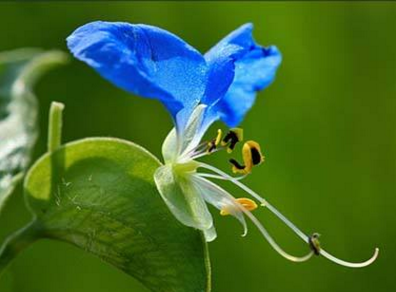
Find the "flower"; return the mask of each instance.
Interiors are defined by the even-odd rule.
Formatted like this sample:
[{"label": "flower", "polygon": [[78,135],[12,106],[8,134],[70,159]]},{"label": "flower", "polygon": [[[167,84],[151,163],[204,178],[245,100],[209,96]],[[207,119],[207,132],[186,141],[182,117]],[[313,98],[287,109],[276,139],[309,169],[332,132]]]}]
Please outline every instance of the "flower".
[{"label": "flower", "polygon": [[[155,173],[154,177],[158,190],[169,209],[178,220],[185,225],[202,231],[207,241],[212,241],[217,237],[211,214],[208,209],[207,203],[219,209],[222,216],[231,215],[241,222],[246,236],[247,230],[246,217],[251,220],[276,251],[289,260],[299,262],[307,260],[314,254],[321,255],[336,263],[350,267],[363,267],[373,262],[378,254],[378,248],[371,259],[361,263],[349,263],[336,258],[321,248],[317,233],[307,236],[267,201],[239,181],[250,173],[254,167],[262,162],[263,158],[259,144],[254,141],[248,141],[243,144],[242,150],[243,164],[231,158],[232,172],[242,174],[238,177],[232,176],[211,165],[197,161],[202,157],[224,149],[231,153],[237,143],[243,140],[242,130],[237,127],[255,101],[256,93],[270,85],[281,62],[281,54],[275,46],[264,47],[257,45],[252,36],[253,24],[243,25],[228,35],[204,55],[175,35],[162,29],[148,25],[97,21],[82,26],[73,32],[67,39],[68,47],[75,57],[91,66],[103,77],[124,90],[148,98],[158,99],[171,114],[175,126],[169,133],[162,146],[164,165],[159,167]],[[251,212],[259,207],[256,202],[248,198],[235,198],[228,192],[213,182],[217,178],[234,184],[247,193],[262,206],[273,213],[298,235],[310,247],[310,252],[302,257],[293,256],[285,252],[270,235],[259,220]],[[220,129],[217,135],[212,141],[201,142],[202,137],[212,123],[220,119],[231,129],[225,136]]]}]

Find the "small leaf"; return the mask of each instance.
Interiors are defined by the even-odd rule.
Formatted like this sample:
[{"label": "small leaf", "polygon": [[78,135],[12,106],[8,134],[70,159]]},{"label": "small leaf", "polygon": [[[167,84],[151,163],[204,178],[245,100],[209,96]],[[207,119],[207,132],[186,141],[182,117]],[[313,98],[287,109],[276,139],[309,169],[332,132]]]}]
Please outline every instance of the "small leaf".
[{"label": "small leaf", "polygon": [[29,163],[31,151],[35,143],[37,135],[37,103],[36,98],[32,92],[32,88],[39,77],[47,70],[55,65],[66,62],[66,56],[64,53],[57,51],[44,52],[39,50],[29,49],[22,49],[20,50],[0,53],[0,211],[8,197],[19,180]]},{"label": "small leaf", "polygon": [[71,243],[99,257],[137,279],[154,292],[202,292],[209,291],[210,268],[206,244],[200,232],[179,223],[171,214],[157,191],[154,181],[154,174],[161,164],[156,158],[142,148],[130,142],[108,138],[90,138],[64,145],[45,155],[31,168],[26,177],[24,185],[27,204],[33,213],[36,221],[34,225],[40,237],[51,238]]}]

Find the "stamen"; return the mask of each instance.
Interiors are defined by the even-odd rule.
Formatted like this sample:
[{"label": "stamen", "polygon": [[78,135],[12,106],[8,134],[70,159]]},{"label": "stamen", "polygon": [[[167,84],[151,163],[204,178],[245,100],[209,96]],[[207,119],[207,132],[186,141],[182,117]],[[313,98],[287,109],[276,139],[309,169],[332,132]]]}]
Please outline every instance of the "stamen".
[{"label": "stamen", "polygon": [[[220,180],[229,180],[229,179],[219,175],[217,175],[206,173],[197,173],[197,175],[203,177],[212,178]],[[233,178],[237,180],[241,180],[243,179],[248,175],[241,175],[243,176],[233,177]]]},{"label": "stamen", "polygon": [[261,153],[260,145],[257,142],[253,141],[247,141],[244,145],[242,149],[242,153],[244,164],[244,165],[239,164],[235,159],[231,159],[229,160],[232,165],[233,165],[232,169],[233,173],[237,173],[248,174],[251,172],[253,166],[258,165],[264,161],[264,157]]},{"label": "stamen", "polygon": [[308,260],[313,256],[314,252],[310,251],[307,255],[300,257],[293,256],[287,253],[282,249],[280,247],[274,240],[270,235],[268,232],[255,216],[249,212],[244,210],[244,212],[251,220],[256,226],[262,234],[267,240],[270,244],[280,255],[289,260],[293,262],[303,262]]},{"label": "stamen", "polygon": [[223,149],[224,148],[218,148],[209,153],[205,150],[200,152],[195,153],[194,155],[190,157],[190,160],[195,160],[202,157],[212,154],[219,151]]},{"label": "stamen", "polygon": [[[251,195],[260,202],[262,206],[265,206],[276,216],[293,231],[305,242],[309,244],[312,239],[305,234],[273,206],[269,202],[263,198],[246,186],[237,180],[226,173],[212,166],[205,163],[200,162],[199,167],[205,168],[214,172],[227,179]],[[374,255],[368,260],[363,262],[357,263],[353,263],[349,262],[339,259],[325,251],[324,249],[320,247],[318,239],[316,238],[314,243],[320,254],[329,260],[333,262],[346,267],[357,268],[364,267],[369,265],[375,261],[379,253],[379,249],[375,247]],[[314,252],[312,250],[312,255]]]},{"label": "stamen", "polygon": [[[253,200],[246,198],[238,198],[235,200],[247,210],[250,211],[252,211],[258,208],[258,205]],[[220,211],[220,215],[225,216],[230,215],[230,214],[229,210],[225,207]]]},{"label": "stamen", "polygon": [[205,141],[206,142],[202,142],[194,148],[189,151],[182,156],[183,158],[193,156],[195,155],[205,153],[202,151],[206,151],[207,146],[207,142]]},{"label": "stamen", "polygon": [[215,139],[214,139],[207,143],[207,149],[206,151],[208,154],[213,152],[217,147],[220,144],[222,136],[222,130],[220,129],[218,129],[218,133]]},{"label": "stamen", "polygon": [[245,165],[241,165],[234,159],[230,159],[229,162],[233,165],[232,169],[233,173],[243,173],[247,174],[247,170],[245,169],[247,169]]},{"label": "stamen", "polygon": [[216,149],[216,147],[215,140],[213,140],[209,142],[208,143],[206,152],[209,154],[214,150]]},{"label": "stamen", "polygon": [[[243,130],[238,128],[230,130],[222,141],[222,130],[218,129],[216,137],[210,141],[201,142],[199,145],[182,156],[184,158],[192,159],[192,160],[211,154],[223,149],[227,146],[227,151],[230,153],[234,148],[237,142],[241,141],[243,137]],[[221,147],[218,146],[221,145]]]},{"label": "stamen", "polygon": [[367,266],[374,262],[378,256],[379,252],[379,248],[376,248],[374,254],[369,260],[359,263],[353,263],[344,261],[333,256],[322,249],[321,248],[319,240],[320,234],[316,233],[314,233],[309,239],[309,243],[311,248],[315,254],[316,255],[321,255],[330,260],[340,265],[353,268],[359,268]]},{"label": "stamen", "polygon": [[246,143],[250,150],[250,154],[253,165],[258,165],[264,162],[264,157],[261,153],[261,149],[259,144],[257,142],[253,141],[248,141]]},{"label": "stamen", "polygon": [[227,179],[248,193],[260,202],[260,204],[264,206],[264,205],[282,221],[298,235],[301,239],[307,243],[309,243],[309,238],[290,221],[279,212],[278,210],[268,203],[269,202],[257,194],[249,188],[235,179],[231,176],[224,172],[208,164],[200,162],[198,166],[205,168],[214,172]]},{"label": "stamen", "polygon": [[379,249],[377,248],[376,247],[374,253],[372,257],[366,261],[358,263],[353,263],[342,260],[337,258],[325,251],[326,250],[321,249],[320,254],[329,260],[335,263],[346,267],[355,268],[360,268],[365,267],[373,263],[377,258],[379,254]]},{"label": "stamen", "polygon": [[[302,257],[299,257],[293,256],[284,251],[275,241],[264,227],[257,218],[242,205],[239,205],[239,207],[243,213],[251,219],[251,220],[256,226],[264,237],[269,243],[280,255],[289,260],[295,262],[302,262],[306,261],[311,258],[314,253],[311,251],[306,255]],[[199,179],[204,181],[208,184],[209,184],[214,188],[218,189],[220,191],[229,198],[233,200],[235,200],[235,199],[231,194],[212,182],[203,178],[199,178]]]},{"label": "stamen", "polygon": [[311,248],[315,254],[316,255],[320,255],[320,251],[321,249],[319,239],[320,234],[316,233],[313,234],[313,235],[309,237],[309,244]]},{"label": "stamen", "polygon": [[222,130],[220,129],[218,129],[218,133],[216,138],[215,141],[215,145],[218,146],[220,144],[222,136]]},{"label": "stamen", "polygon": [[221,143],[222,146],[227,146],[227,152],[230,153],[232,152],[238,142],[243,141],[243,129],[239,128],[232,128],[234,129],[230,129],[228,133],[225,136]]}]

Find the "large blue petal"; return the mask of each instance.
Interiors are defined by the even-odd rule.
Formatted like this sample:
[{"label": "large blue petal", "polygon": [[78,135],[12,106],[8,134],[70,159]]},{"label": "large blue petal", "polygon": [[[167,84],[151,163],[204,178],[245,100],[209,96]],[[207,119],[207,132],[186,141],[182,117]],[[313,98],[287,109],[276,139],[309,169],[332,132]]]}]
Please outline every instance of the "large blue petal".
[{"label": "large blue petal", "polygon": [[244,56],[249,49],[254,45],[252,38],[251,39],[252,24],[248,23],[240,27],[221,40],[219,43],[206,53],[204,57],[209,67],[208,74],[209,76],[204,98],[203,102],[207,104],[213,104],[226,93],[234,78],[235,72],[235,61]]},{"label": "large blue petal", "polygon": [[156,27],[145,25],[135,25],[119,22],[107,22],[97,21],[85,25],[79,28],[68,37],[67,42],[69,48],[75,57],[85,62],[92,67],[105,78],[117,86],[129,92],[145,97],[158,99],[163,102],[174,118],[182,108],[191,109],[198,104],[205,90],[206,84],[206,65],[203,56],[196,50],[181,39],[166,31]]},{"label": "large blue petal", "polygon": [[237,126],[243,119],[248,110],[251,108],[255,100],[256,92],[263,89],[269,85],[274,79],[276,71],[281,62],[281,55],[277,48],[273,46],[266,48],[257,45],[253,39],[252,34],[253,24],[245,24],[227,36],[222,40],[205,55],[205,59],[209,66],[208,73],[209,77],[203,102],[210,105],[205,119],[207,125],[219,118],[231,127]]}]

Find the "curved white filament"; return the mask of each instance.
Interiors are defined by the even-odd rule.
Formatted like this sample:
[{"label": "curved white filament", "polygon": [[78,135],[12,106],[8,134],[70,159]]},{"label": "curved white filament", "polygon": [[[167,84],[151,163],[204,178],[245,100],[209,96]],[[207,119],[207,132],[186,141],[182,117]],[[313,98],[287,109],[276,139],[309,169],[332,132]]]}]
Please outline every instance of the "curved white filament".
[{"label": "curved white filament", "polygon": [[[267,201],[252,190],[240,182],[236,179],[224,172],[212,166],[205,163],[200,162],[200,166],[216,173],[230,181],[248,193],[253,197],[257,199],[263,206],[265,206],[292,230],[305,242],[309,244],[309,237],[304,233]],[[374,262],[378,256],[379,252],[379,248],[376,248],[372,257],[366,261],[358,263],[349,262],[339,259],[327,252],[323,249],[320,250],[320,254],[324,257],[333,262],[346,267],[359,268],[367,266]],[[212,176],[212,178],[219,178],[216,176]]]},{"label": "curved white filament", "polygon": [[320,254],[329,260],[337,264],[347,267],[356,268],[360,268],[365,267],[373,263],[377,258],[379,253],[379,249],[377,248],[376,247],[373,256],[369,259],[367,261],[356,263],[349,262],[339,259],[322,249],[320,250]]},{"label": "curved white filament", "polygon": [[[239,204],[240,209],[255,225],[259,230],[264,237],[269,243],[280,255],[289,260],[293,262],[302,262],[306,261],[310,259],[315,252],[311,251],[306,255],[301,257],[297,257],[289,254],[282,249],[275,241],[272,237],[260,222],[254,215],[241,205]],[[234,197],[226,191],[217,185],[212,182],[201,177],[196,177],[197,180],[201,180],[215,188],[226,196],[231,200],[235,201]]]},{"label": "curved white filament", "polygon": [[304,242],[309,243],[309,237],[306,235],[289,220],[283,215],[274,207],[266,200],[253,191],[249,188],[240,182],[236,179],[224,172],[212,166],[205,163],[200,162],[199,165],[202,167],[212,171],[224,177],[248,193],[253,197],[257,199],[261,204],[265,206],[283,222],[299,236]]},{"label": "curved white filament", "polygon": [[[223,177],[223,176],[211,174],[209,173],[198,173],[196,174],[200,176],[201,177],[212,178],[220,180],[228,180],[228,178]],[[248,175],[241,175],[243,176],[233,177],[233,178],[237,180],[241,180],[243,179]]]},{"label": "curved white filament", "polygon": [[195,160],[202,157],[215,153],[223,149],[221,148],[219,148],[214,150],[209,153],[207,152],[206,147],[205,149],[199,152],[193,153],[192,152],[191,157],[189,157],[187,156],[188,159]]},{"label": "curved white filament", "polygon": [[274,240],[270,235],[268,232],[259,221],[253,214],[242,207],[244,210],[243,211],[251,220],[254,223],[261,233],[275,250],[281,255],[285,258],[291,261],[296,262],[303,262],[308,260],[314,255],[314,251],[310,251],[306,256],[300,257],[293,256],[287,253],[282,249],[280,247]]}]

